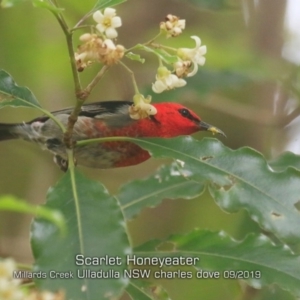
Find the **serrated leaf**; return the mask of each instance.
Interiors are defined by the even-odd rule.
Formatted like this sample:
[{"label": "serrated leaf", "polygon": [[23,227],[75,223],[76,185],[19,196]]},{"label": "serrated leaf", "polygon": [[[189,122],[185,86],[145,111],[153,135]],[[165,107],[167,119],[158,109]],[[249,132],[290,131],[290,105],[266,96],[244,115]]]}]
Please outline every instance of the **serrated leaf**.
[{"label": "serrated leaf", "polygon": [[54,224],[60,229],[62,233],[65,233],[66,228],[64,218],[60,211],[54,209],[50,209],[45,207],[32,205],[22,200],[16,198],[13,196],[7,195],[5,196],[1,196],[0,199],[0,210],[12,211],[15,212],[31,214],[37,217],[43,218],[47,220],[48,220]]},{"label": "serrated leaf", "polygon": [[20,3],[24,2],[26,0],[4,0],[0,1],[0,7],[5,8],[10,8],[14,6],[19,4]]},{"label": "serrated leaf", "polygon": [[171,166],[163,166],[153,175],[145,179],[139,180],[135,180],[121,187],[117,197],[118,198],[125,215],[126,219],[130,219],[140,212],[144,207],[154,207],[161,203],[162,199],[176,199],[180,198],[191,199],[200,195],[204,190],[204,184],[187,179],[179,172],[176,164],[172,164]]},{"label": "serrated leaf", "polygon": [[16,106],[30,107],[39,108],[40,106],[37,100],[33,94],[29,89],[25,87],[21,87],[17,85],[12,77],[4,70],[0,70],[0,108],[7,106],[11,106],[18,107]]},{"label": "serrated leaf", "polygon": [[130,52],[125,55],[125,56],[130,59],[133,60],[138,61],[142,63],[146,62],[145,61],[145,59],[143,58],[141,58],[141,56],[137,54]]},{"label": "serrated leaf", "polygon": [[128,0],[98,0],[92,10],[93,11],[104,9],[108,7],[112,7],[127,1]]},{"label": "serrated leaf", "polygon": [[[211,270],[211,272],[219,272],[220,278],[244,279],[252,286],[256,288],[271,284],[276,283],[282,288],[292,293],[298,297],[300,296],[300,274],[299,269],[300,261],[300,257],[293,254],[287,246],[278,245],[274,245],[266,236],[250,234],[242,241],[236,241],[223,232],[218,233],[205,230],[195,230],[187,235],[174,235],[165,241],[151,241],[141,246],[134,249],[134,254],[140,257],[172,257],[177,256],[194,257],[199,258],[195,265],[197,271]],[[165,244],[173,248],[169,251],[158,250]],[[193,277],[196,278],[196,272]]]},{"label": "serrated leaf", "polygon": [[298,208],[300,189],[300,172],[295,169],[289,169],[283,172],[273,172],[262,155],[258,152],[250,148],[246,147],[236,150],[232,150],[226,147],[219,141],[215,139],[205,139],[198,141],[190,137],[181,137],[172,139],[145,139],[145,140],[129,138],[123,140],[128,140],[133,141],[150,152],[155,157],[171,157],[183,161],[182,172],[191,179],[196,181],[209,183],[209,191],[219,206],[227,212],[235,212],[243,208],[247,210],[254,221],[256,221],[264,230],[272,232],[281,240],[291,244],[300,242],[300,216]]},{"label": "serrated leaf", "polygon": [[269,162],[269,165],[276,171],[282,171],[288,168],[288,167],[292,167],[300,170],[300,155],[295,154],[291,152],[285,152],[277,158]]},{"label": "serrated leaf", "polygon": [[162,49],[154,48],[149,47],[141,44],[139,44],[134,48],[136,49],[143,50],[154,54],[160,58],[163,61],[168,64],[170,64],[172,65],[178,61],[178,57],[174,55],[171,55],[167,52]]},{"label": "serrated leaf", "polygon": [[[109,195],[106,189],[100,183],[88,179],[79,173],[75,172],[76,191],[78,200],[76,202],[73,195],[71,174],[69,170],[60,181],[48,192],[46,207],[58,209],[64,214],[68,231],[66,237],[61,237],[52,223],[36,219],[33,224],[31,233],[32,239],[32,247],[35,260],[34,270],[44,272],[48,275],[45,279],[36,279],[37,284],[40,288],[53,291],[63,289],[67,292],[67,299],[80,300],[99,300],[119,297],[127,283],[123,278],[124,263],[120,265],[103,263],[95,266],[76,265],[75,256],[80,253],[86,257],[103,257],[107,255],[114,258],[119,257],[124,261],[125,254],[130,248],[125,229],[125,224],[121,210],[115,198]],[[77,275],[83,276],[85,270],[99,272],[112,272],[108,279],[92,279],[87,276],[82,279]],[[51,279],[49,275],[50,269],[59,272],[71,272],[75,278],[70,280],[62,279]],[[118,280],[116,273],[120,275]]]}]

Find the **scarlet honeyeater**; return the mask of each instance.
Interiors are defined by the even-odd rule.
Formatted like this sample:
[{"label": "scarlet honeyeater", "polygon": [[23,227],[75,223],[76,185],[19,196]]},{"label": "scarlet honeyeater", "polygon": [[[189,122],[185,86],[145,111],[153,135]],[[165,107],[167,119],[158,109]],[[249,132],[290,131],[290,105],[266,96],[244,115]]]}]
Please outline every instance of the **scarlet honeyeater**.
[{"label": "scarlet honeyeater", "polygon": [[[178,103],[159,103],[153,104],[157,110],[156,114],[147,118],[137,120],[133,120],[129,115],[129,107],[134,103],[127,101],[108,101],[94,103],[83,105],[77,121],[74,126],[73,139],[76,141],[104,137],[152,137],[169,138],[184,135],[189,135],[202,130],[206,130],[224,135],[222,131],[202,121],[194,112]],[[82,146],[76,146],[74,150],[74,155],[78,164],[95,168],[111,168],[127,166],[138,164],[148,159],[150,155],[147,151],[130,142],[120,141],[112,141],[114,142],[92,143]],[[42,148],[50,151],[55,154],[56,161],[63,169],[66,158],[66,150],[63,141],[63,134],[61,130],[54,121],[44,116],[26,123],[14,124],[0,124],[0,141],[19,138],[39,144]],[[53,113],[60,122],[66,126],[72,109],[64,109]]]}]

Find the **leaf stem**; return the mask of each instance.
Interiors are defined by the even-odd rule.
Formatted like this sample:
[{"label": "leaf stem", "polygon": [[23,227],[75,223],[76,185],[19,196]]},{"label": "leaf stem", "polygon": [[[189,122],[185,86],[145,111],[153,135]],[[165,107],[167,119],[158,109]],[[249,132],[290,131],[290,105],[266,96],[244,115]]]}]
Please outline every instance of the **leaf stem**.
[{"label": "leaf stem", "polygon": [[77,23],[73,28],[72,31],[73,31],[79,28],[82,23],[92,14],[94,10],[92,8],[92,10],[85,14]]},{"label": "leaf stem", "polygon": [[77,30],[88,28],[90,28],[91,32],[93,30],[94,26],[92,25],[80,25],[82,26],[74,27],[71,29],[70,30],[71,34],[72,33]]},{"label": "leaf stem", "polygon": [[177,52],[177,49],[176,48],[163,45],[154,43],[152,43],[151,46],[153,46],[155,48],[169,50],[175,52]]},{"label": "leaf stem", "polygon": [[154,41],[160,36],[161,36],[162,32],[159,32],[155,37],[144,43],[142,44],[145,45],[151,45],[153,42]]},{"label": "leaf stem", "polygon": [[118,62],[128,71],[131,76],[134,88],[135,94],[140,94],[136,81],[134,74],[134,73],[129,67],[128,68],[126,64],[121,61]]},{"label": "leaf stem", "polygon": [[84,146],[91,143],[100,143],[104,142],[121,141],[133,141],[138,140],[138,139],[130,137],[118,136],[114,137],[107,137],[91,139],[85,140],[77,141],[76,146]]},{"label": "leaf stem", "polygon": [[50,112],[39,107],[35,107],[38,109],[46,115],[55,122],[62,131],[64,134],[66,131],[66,129],[64,125]]},{"label": "leaf stem", "polygon": [[84,254],[83,234],[82,229],[81,216],[81,212],[80,208],[76,182],[75,173],[75,164],[73,154],[73,149],[66,149],[67,153],[69,165],[68,168],[70,173],[71,183],[74,200],[78,225],[78,232],[79,238],[80,252]]},{"label": "leaf stem", "polygon": [[161,33],[160,31],[157,35],[148,41],[144,43],[140,44],[140,43],[128,49],[126,49],[125,53],[128,53],[130,51],[134,50],[134,49],[139,47],[139,45],[148,46],[146,45],[151,45],[153,42],[154,41],[161,35]]}]

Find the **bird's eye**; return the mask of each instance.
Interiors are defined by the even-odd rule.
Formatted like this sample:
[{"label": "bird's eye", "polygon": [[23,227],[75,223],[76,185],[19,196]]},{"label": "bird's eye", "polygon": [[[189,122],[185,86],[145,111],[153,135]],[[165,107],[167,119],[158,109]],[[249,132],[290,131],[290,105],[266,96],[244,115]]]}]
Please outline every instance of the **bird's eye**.
[{"label": "bird's eye", "polygon": [[191,116],[191,115],[188,109],[182,108],[184,109],[179,109],[179,113],[184,117],[188,117],[187,118]]}]

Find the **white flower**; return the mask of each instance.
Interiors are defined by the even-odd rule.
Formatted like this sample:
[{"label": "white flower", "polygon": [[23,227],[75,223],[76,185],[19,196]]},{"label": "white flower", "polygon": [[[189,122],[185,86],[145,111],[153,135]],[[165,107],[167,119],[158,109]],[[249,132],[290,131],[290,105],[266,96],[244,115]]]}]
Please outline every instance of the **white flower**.
[{"label": "white flower", "polygon": [[23,292],[19,287],[12,284],[11,282],[2,280],[1,282],[0,280],[0,299],[11,300],[24,300],[25,296]]},{"label": "white flower", "polygon": [[95,61],[99,61],[99,51],[102,47],[103,46],[103,42],[96,34],[92,34],[86,33],[82,35],[81,34],[80,39],[85,44],[80,45],[75,53],[75,58],[78,71],[82,71],[89,65],[93,62]]},{"label": "white flower", "polygon": [[121,45],[115,45],[113,41],[109,39],[103,41],[100,37],[95,34],[90,34],[86,33],[81,36],[80,39],[84,43],[78,47],[77,51],[75,54],[75,58],[78,71],[82,71],[93,62],[101,62],[107,65],[111,65],[117,63],[124,55],[125,48]]},{"label": "white flower", "polygon": [[16,265],[14,260],[10,258],[8,258],[4,260],[0,260],[0,279],[3,278],[12,278],[13,271],[16,270]]},{"label": "white flower", "polygon": [[96,11],[93,15],[93,19],[98,23],[96,27],[101,33],[105,32],[106,36],[111,39],[115,38],[119,35],[118,34],[115,28],[121,27],[122,23],[122,22],[120,17],[116,16],[116,10],[112,8],[105,8],[103,15],[101,11]]},{"label": "white flower", "polygon": [[177,61],[174,65],[174,69],[177,76],[180,78],[184,77],[189,75],[189,70],[192,64],[192,62],[190,61]]},{"label": "white flower", "polygon": [[133,99],[134,100],[134,104],[133,105],[129,107],[129,114],[132,119],[137,120],[149,117],[150,115],[154,115],[157,113],[157,109],[152,105],[150,104],[151,100],[151,98],[149,95],[146,99],[143,95],[139,94],[136,94]]},{"label": "white flower", "polygon": [[9,258],[4,260],[0,260],[0,299],[15,300],[20,300],[24,299],[24,295],[22,291],[22,290],[19,289],[19,285],[21,281],[21,279],[19,279],[13,278],[13,271],[17,269],[15,261]]},{"label": "white flower", "polygon": [[161,22],[160,24],[160,28],[161,30],[166,32],[167,36],[167,38],[173,36],[171,37],[175,37],[182,33],[182,30],[185,29],[185,21],[184,19],[180,19],[176,16],[174,15],[168,14],[165,19],[165,22]]},{"label": "white flower", "polygon": [[111,65],[117,63],[124,55],[125,48],[121,45],[115,45],[113,41],[109,39],[106,39],[103,43],[101,50],[99,52],[100,56],[100,60],[105,64],[107,65]]},{"label": "white flower", "polygon": [[173,88],[180,87],[186,85],[186,81],[177,77],[177,75],[173,74],[165,67],[159,67],[158,70],[155,83],[152,86],[152,90],[156,93],[160,93],[166,90],[175,89]]},{"label": "white flower", "polygon": [[179,48],[177,51],[177,55],[184,61],[192,61],[194,66],[194,69],[188,74],[188,78],[196,74],[198,70],[198,65],[203,66],[205,63],[205,59],[204,55],[205,55],[207,51],[207,47],[205,46],[201,46],[201,41],[199,37],[197,36],[191,36],[191,38],[195,40],[196,44],[196,47],[192,49],[188,48]]}]

